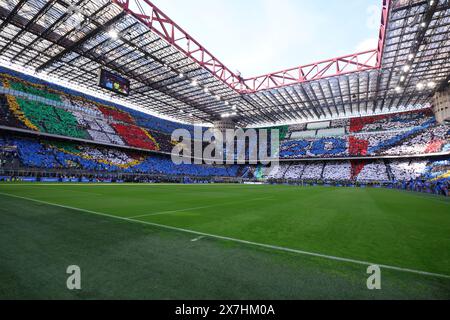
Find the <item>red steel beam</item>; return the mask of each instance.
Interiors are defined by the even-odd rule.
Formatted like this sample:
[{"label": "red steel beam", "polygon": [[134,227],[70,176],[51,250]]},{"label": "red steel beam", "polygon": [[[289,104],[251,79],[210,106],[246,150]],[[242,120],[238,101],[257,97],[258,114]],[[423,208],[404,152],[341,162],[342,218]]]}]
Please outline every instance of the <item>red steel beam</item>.
[{"label": "red steel beam", "polygon": [[383,54],[387,28],[389,16],[389,12],[392,0],[382,0],[382,10],[381,25],[379,33],[378,43],[377,52],[378,50],[377,57],[377,68],[381,68]]},{"label": "red steel beam", "polygon": [[246,88],[242,87],[239,91],[242,93],[253,93],[259,91],[273,89],[300,83],[332,77],[338,76],[351,73],[377,69],[381,68],[384,47],[388,22],[390,5],[392,0],[382,0],[382,10],[381,25],[378,40],[378,47],[375,49],[342,57],[322,61],[298,67],[280,71],[256,77],[245,79],[244,82]]},{"label": "red steel beam", "polygon": [[230,70],[207,50],[198,42],[172,20],[149,0],[111,0],[116,4],[122,8],[126,12],[134,16],[138,20],[144,24],[156,34],[190,58],[209,71],[216,77],[235,90],[234,84],[241,82],[241,78]]},{"label": "red steel beam", "polygon": [[377,69],[377,59],[378,51],[376,49],[322,61],[273,73],[243,80],[247,88],[242,88],[239,92],[246,93],[251,93],[263,90],[273,89],[300,83],[357,72],[375,69]]},{"label": "red steel beam", "polygon": [[240,93],[253,93],[259,91],[278,88],[285,86],[342,75],[381,68],[382,59],[388,21],[390,4],[392,0],[382,0],[382,9],[381,26],[378,39],[378,47],[372,50],[317,62],[252,78],[243,79],[231,71],[193,38],[159,9],[150,0],[111,0],[148,27],[155,33],[210,72],[230,87]]}]

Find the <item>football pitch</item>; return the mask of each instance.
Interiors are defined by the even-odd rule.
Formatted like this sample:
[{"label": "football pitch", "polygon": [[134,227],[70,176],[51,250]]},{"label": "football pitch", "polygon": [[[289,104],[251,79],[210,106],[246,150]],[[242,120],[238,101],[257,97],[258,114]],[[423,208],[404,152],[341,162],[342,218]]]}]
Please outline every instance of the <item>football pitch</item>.
[{"label": "football pitch", "polygon": [[[248,185],[154,185],[14,184],[0,184],[0,299],[420,299],[450,299],[450,203],[448,199],[422,194],[382,189]],[[381,266],[381,290],[368,290],[367,285],[367,267],[375,264]],[[67,290],[67,269],[71,264],[81,268],[81,290]]]}]

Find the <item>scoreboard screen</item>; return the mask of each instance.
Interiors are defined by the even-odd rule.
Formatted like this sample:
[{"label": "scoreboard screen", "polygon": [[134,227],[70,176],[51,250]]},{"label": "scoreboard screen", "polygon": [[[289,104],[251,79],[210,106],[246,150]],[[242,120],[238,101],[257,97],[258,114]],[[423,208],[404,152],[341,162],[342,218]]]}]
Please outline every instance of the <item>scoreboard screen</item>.
[{"label": "scoreboard screen", "polygon": [[130,81],[127,79],[119,75],[110,72],[106,70],[102,69],[100,72],[99,82],[99,86],[106,89],[116,93],[128,96],[130,92]]}]

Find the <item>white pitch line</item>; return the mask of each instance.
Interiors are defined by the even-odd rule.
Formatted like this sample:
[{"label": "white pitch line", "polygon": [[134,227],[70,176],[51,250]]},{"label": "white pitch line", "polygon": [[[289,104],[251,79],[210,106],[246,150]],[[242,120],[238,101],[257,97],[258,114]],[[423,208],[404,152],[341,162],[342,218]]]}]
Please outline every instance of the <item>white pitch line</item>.
[{"label": "white pitch line", "polygon": [[435,273],[400,267],[374,263],[365,261],[328,255],[294,249],[244,240],[223,236],[215,235],[197,231],[169,226],[150,222],[123,217],[113,215],[79,208],[62,205],[45,201],[15,195],[1,192],[0,195],[7,196],[44,204],[76,211],[84,212],[100,216],[136,223],[143,224],[164,229],[202,236],[212,238],[234,242],[273,250],[293,253],[317,257],[337,261],[345,262],[367,266],[377,265],[381,268],[415,274],[450,279],[450,275]]},{"label": "white pitch line", "polygon": [[146,217],[151,216],[162,215],[174,213],[182,212],[186,211],[195,210],[213,207],[214,206],[201,206],[199,207],[195,207],[183,209],[168,211],[164,211],[147,214],[140,215],[129,217],[130,219],[134,219]]},{"label": "white pitch line", "polygon": [[220,204],[204,206],[188,208],[176,210],[158,212],[140,215],[129,217],[129,219],[134,219],[153,216],[169,214],[181,212],[210,208],[226,206],[228,205],[256,201],[260,201],[273,199],[273,197],[269,197],[265,198],[258,198],[247,200],[231,202],[224,203]]},{"label": "white pitch line", "polygon": [[206,237],[204,236],[199,236],[199,237],[192,239],[191,242],[196,242]]},{"label": "white pitch line", "polygon": [[84,191],[72,190],[66,190],[63,192],[83,193],[81,194],[95,195],[102,196],[105,194],[96,193],[88,191]]},{"label": "white pitch line", "polygon": [[255,186],[259,185],[250,185],[238,184],[222,183],[200,184],[188,184],[166,183],[87,183],[89,182],[84,183],[80,182],[76,183],[45,183],[33,182],[31,183],[0,183],[0,186],[4,185],[9,187],[13,186],[24,187],[32,186],[36,187],[41,186],[78,186],[82,187],[97,186],[106,186],[110,187],[119,186],[134,186],[138,187],[159,186],[222,186],[235,187],[248,186],[246,187]]}]

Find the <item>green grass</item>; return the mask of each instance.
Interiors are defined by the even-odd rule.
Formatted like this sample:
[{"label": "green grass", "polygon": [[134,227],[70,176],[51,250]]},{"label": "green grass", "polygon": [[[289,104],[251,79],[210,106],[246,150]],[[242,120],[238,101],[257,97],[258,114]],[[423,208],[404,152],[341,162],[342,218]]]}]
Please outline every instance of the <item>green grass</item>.
[{"label": "green grass", "polygon": [[[220,239],[210,236],[193,241],[198,235],[159,226],[166,226],[297,250],[450,276],[450,203],[446,198],[382,189],[358,189],[314,187],[219,185],[64,185],[2,184],[0,192],[0,298],[53,298],[74,299],[117,298],[170,299],[304,299],[317,298],[408,299],[413,298],[450,299],[450,278],[439,277],[382,268],[382,291],[370,291],[366,288],[367,266]],[[76,292],[65,289],[67,265],[81,265],[83,290]],[[111,215],[105,216],[41,203],[45,202]],[[9,196],[5,194],[43,201],[36,202]]]}]

